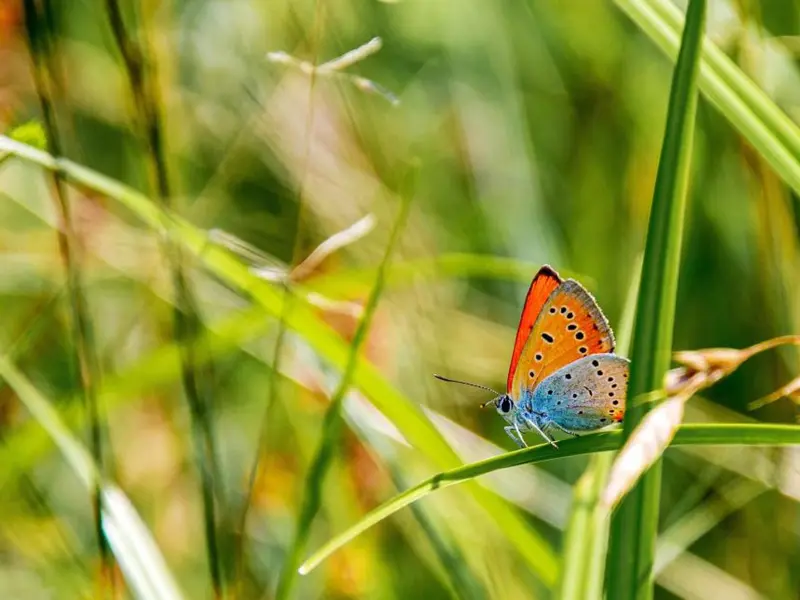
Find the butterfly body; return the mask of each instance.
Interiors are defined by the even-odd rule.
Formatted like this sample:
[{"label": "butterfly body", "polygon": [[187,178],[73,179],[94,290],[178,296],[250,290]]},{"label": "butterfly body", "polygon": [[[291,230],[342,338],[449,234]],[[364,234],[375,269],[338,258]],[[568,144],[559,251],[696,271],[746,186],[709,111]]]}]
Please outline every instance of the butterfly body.
[{"label": "butterfly body", "polygon": [[596,430],[621,422],[624,417],[629,361],[613,353],[615,341],[609,324],[593,297],[576,280],[562,280],[550,266],[543,266],[534,278],[528,292],[518,328],[507,380],[507,391],[490,401],[508,424],[504,431],[520,446],[526,446],[522,433],[535,430],[555,447],[551,434],[555,429],[573,435]]}]

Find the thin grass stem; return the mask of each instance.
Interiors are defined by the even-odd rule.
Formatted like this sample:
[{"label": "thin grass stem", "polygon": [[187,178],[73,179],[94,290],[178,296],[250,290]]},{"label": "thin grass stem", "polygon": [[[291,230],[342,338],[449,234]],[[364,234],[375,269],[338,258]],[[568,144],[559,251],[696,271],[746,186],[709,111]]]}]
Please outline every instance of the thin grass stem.
[{"label": "thin grass stem", "polygon": [[[256,453],[249,474],[247,487],[236,527],[237,537],[234,548],[237,578],[241,585],[246,561],[245,546],[247,521],[263,455],[266,450],[269,439],[272,410],[279,392],[280,376],[280,362],[286,338],[288,320],[296,302],[291,282],[287,280],[283,286],[283,305],[279,317],[266,401],[262,416],[257,442]],[[303,225],[305,221],[306,204],[305,189],[311,158],[311,151],[314,128],[314,95],[317,73],[312,71],[309,78],[308,106],[303,155],[304,159],[296,194],[298,210],[291,260],[288,271],[290,280],[293,267],[299,260],[303,243]],[[323,6],[321,0],[315,0],[311,42],[315,58],[318,54],[323,23]]]},{"label": "thin grass stem", "polygon": [[[91,320],[85,294],[77,234],[72,218],[66,183],[61,173],[52,170],[53,190],[60,222],[57,234],[59,251],[65,272],[71,334],[74,341],[74,360],[77,366],[84,407],[89,419],[90,450],[101,476],[105,474],[103,443],[103,426],[95,388],[99,372]],[[55,109],[56,82],[59,78],[59,70],[55,62],[54,39],[55,33],[53,7],[47,0],[39,4],[34,0],[25,0],[24,5],[26,30],[33,63],[33,77],[42,112],[47,141],[51,153],[57,159],[63,155],[63,147]],[[102,514],[102,496],[100,487],[96,484],[92,496],[95,534],[97,539],[101,568],[100,582],[101,594],[113,593],[113,557],[103,531]]]},{"label": "thin grass stem", "polygon": [[358,324],[351,343],[348,358],[338,386],[332,395],[331,400],[324,417],[320,444],[312,459],[306,480],[305,492],[297,518],[295,535],[282,570],[276,594],[276,600],[283,600],[289,597],[297,575],[297,568],[307,545],[311,525],[322,504],[322,487],[338,448],[342,425],[341,408],[345,395],[349,389],[361,348],[365,340],[385,284],[385,278],[388,265],[406,221],[414,191],[417,168],[413,167],[400,198],[401,205],[390,234],[388,242],[376,274],[375,283],[366,303],[363,315]]},{"label": "thin grass stem", "polygon": [[[224,596],[224,579],[217,514],[217,503],[222,500],[218,487],[219,475],[213,431],[210,401],[205,390],[210,382],[201,383],[197,365],[199,349],[196,345],[197,335],[201,328],[195,297],[183,263],[183,250],[166,235],[162,240],[162,246],[169,265],[176,299],[173,317],[175,338],[180,342],[181,378],[191,416],[194,451],[200,476],[208,563],[215,597],[220,598]],[[145,155],[153,193],[158,204],[169,210],[173,195],[167,164],[165,141],[161,115],[161,100],[157,82],[155,50],[128,33],[119,4],[114,0],[106,0],[106,12],[116,45],[120,53],[132,94],[136,102],[136,113],[138,128],[144,139]]]}]

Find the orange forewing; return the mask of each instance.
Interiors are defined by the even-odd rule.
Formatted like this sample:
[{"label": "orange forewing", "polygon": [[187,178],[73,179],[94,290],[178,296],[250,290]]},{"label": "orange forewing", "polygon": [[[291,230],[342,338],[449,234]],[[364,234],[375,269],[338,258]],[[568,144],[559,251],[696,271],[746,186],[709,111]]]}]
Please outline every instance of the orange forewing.
[{"label": "orange forewing", "polygon": [[550,374],[581,357],[593,354],[614,352],[614,336],[605,317],[594,299],[580,284],[573,280],[566,280],[552,292],[543,306],[517,361],[517,368],[511,379],[511,384],[508,391],[517,397],[523,388],[532,389]]},{"label": "orange forewing", "polygon": [[518,326],[507,379],[507,393],[511,392],[512,384],[522,350],[533,328],[542,308],[550,295],[561,283],[561,278],[550,266],[544,265],[535,276],[529,288]]}]

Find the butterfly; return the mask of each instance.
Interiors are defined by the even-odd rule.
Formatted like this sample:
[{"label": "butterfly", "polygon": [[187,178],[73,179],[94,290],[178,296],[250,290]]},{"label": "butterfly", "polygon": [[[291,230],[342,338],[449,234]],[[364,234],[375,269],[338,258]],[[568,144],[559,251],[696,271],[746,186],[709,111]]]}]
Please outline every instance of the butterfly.
[{"label": "butterfly", "polygon": [[527,446],[523,437],[524,432],[535,431],[556,448],[556,443],[551,434],[555,429],[574,436],[623,422],[630,361],[613,353],[615,340],[608,322],[592,295],[574,279],[562,280],[555,270],[545,264],[536,275],[528,291],[518,327],[507,378],[506,393],[502,394],[485,386],[435,375],[440,380],[468,385],[491,391],[498,395],[481,406],[493,405],[508,424],[504,430],[519,447]]}]

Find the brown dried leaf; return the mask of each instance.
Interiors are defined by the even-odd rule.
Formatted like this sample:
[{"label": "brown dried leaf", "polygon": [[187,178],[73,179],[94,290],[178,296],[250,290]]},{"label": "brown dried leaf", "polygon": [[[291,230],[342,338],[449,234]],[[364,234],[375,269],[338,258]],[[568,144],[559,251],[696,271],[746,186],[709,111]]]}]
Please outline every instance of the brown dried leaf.
[{"label": "brown dried leaf", "polygon": [[612,466],[603,495],[603,503],[606,508],[610,509],[630,490],[638,479],[664,452],[674,436],[682,421],[685,403],[700,389],[707,386],[708,376],[703,372],[698,372],[685,380],[681,387],[681,392],[673,395],[650,411],[631,434],[626,443],[619,452]]}]

